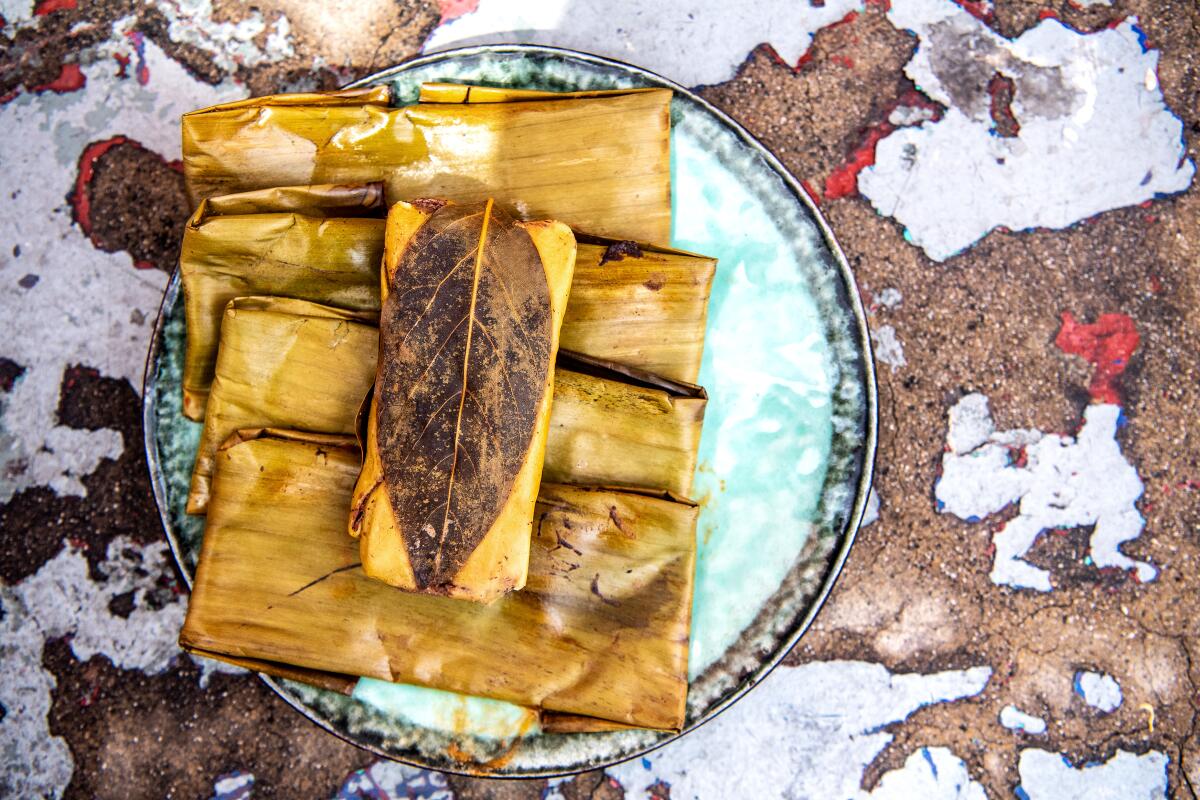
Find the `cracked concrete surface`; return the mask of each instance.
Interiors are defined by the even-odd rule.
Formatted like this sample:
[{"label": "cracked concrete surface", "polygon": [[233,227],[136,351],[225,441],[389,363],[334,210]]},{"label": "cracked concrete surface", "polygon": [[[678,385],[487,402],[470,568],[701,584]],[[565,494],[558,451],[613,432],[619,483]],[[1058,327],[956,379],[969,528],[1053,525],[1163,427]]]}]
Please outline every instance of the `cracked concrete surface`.
[{"label": "cracked concrete surface", "polygon": [[[496,783],[433,775],[380,763],[311,726],[248,675],[211,674],[166,650],[140,661],[119,641],[64,640],[65,616],[45,631],[20,625],[10,600],[68,577],[114,630],[163,624],[178,605],[169,577],[149,588],[113,568],[127,543],[151,558],[159,535],[138,448],[136,388],[163,273],[171,258],[156,229],[135,226],[142,209],[170,206],[179,110],[244,94],[331,87],[416,54],[428,43],[498,14],[469,0],[311,4],[265,0],[252,9],[223,1],[155,2],[4,1],[0,56],[0,198],[0,449],[6,502],[0,504],[0,587],[5,605],[3,659],[26,670],[23,696],[4,700],[5,781],[37,756],[49,797],[285,797],[628,798],[839,795],[866,797],[1045,797],[1192,796],[1200,775],[1196,665],[1200,449],[1190,428],[1200,404],[1197,360],[1200,206],[1197,189],[1107,211],[1060,230],[994,231],[961,254],[935,263],[855,190],[888,135],[942,125],[950,109],[996,124],[1026,126],[1024,96],[1041,85],[996,55],[981,72],[960,51],[965,37],[1019,39],[1051,14],[1078,32],[1104,31],[1135,14],[1156,61],[1155,90],[1182,125],[1182,155],[1194,162],[1200,123],[1200,7],[1184,0],[1122,0],[1118,3],[961,3],[974,16],[936,39],[939,74],[958,70],[945,96],[925,96],[905,72],[919,42],[888,17],[888,0],[872,0],[835,19],[803,4],[771,16],[769,4],[672,3],[710,32],[659,54],[658,67],[687,82],[732,77],[701,92],[759,136],[818,197],[860,283],[874,337],[890,358],[880,371],[881,441],[877,464],[878,518],[862,531],[829,604],[779,673],[715,723],[641,762],[564,781]],[[1018,514],[1011,506],[978,523],[937,512],[936,495],[952,409],[973,393],[988,397],[996,431],[1035,431],[1072,441],[1094,398],[1096,365],[1055,345],[1067,311],[1087,325],[1110,313],[1128,316],[1141,341],[1116,380],[1123,420],[1111,439],[1144,488],[1134,505],[1145,525],[1119,552],[1159,570],[1154,582],[1087,564],[1091,526],[1044,530],[1022,558],[1052,576],[1049,593],[993,584],[992,536]],[[567,13],[538,40],[616,52],[680,38],[680,15],[641,16],[628,36],[592,16]],[[86,181],[90,236],[72,199],[86,148],[122,135],[139,144],[106,149]],[[1045,733],[1001,723],[1008,707],[1045,722]],[[1141,156],[1134,141],[1117,141],[1116,158]],[[988,90],[995,72],[1011,74],[1010,89]],[[985,231],[997,222],[977,214],[966,221]],[[805,716],[824,702],[829,716],[823,723]],[[849,747],[836,769],[824,759]]]}]

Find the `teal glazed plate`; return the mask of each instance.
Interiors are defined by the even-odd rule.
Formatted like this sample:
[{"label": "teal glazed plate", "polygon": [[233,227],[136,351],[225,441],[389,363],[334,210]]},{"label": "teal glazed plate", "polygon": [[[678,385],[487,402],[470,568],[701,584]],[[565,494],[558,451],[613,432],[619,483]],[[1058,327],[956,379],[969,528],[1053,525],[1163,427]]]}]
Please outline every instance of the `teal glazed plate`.
[{"label": "teal glazed plate", "polygon": [[[688,90],[645,70],[596,56],[548,47],[511,45],[464,48],[426,56],[376,74],[354,85],[391,85],[397,104],[415,103],[421,82],[443,81],[565,91],[638,87],[670,87],[673,228],[671,246],[718,257],[700,380],[710,394],[693,494],[702,503],[691,635],[687,733],[738,701],[780,661],[810,625],[845,561],[866,504],[876,442],[876,386],[863,308],[847,263],[821,214],[780,162],[737,123]],[[263,678],[285,701],[330,732],[382,756],[436,770],[511,777],[558,776],[602,767],[644,754],[681,734],[636,730],[583,734],[553,734],[527,729],[524,710],[504,702],[370,680],[361,680],[352,696],[267,677]],[[175,559],[191,583],[203,535],[204,520],[183,513],[201,426],[182,417],[180,380],[185,339],[183,306],[178,272],[167,289],[148,360],[144,393],[145,441],[156,500]]]}]

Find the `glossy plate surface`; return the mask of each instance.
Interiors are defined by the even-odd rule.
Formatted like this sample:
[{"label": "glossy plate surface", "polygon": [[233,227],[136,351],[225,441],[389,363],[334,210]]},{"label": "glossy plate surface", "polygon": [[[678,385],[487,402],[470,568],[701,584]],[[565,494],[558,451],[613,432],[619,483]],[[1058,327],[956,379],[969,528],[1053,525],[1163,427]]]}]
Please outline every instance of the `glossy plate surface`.
[{"label": "glossy plate surface", "polygon": [[[607,59],[553,48],[514,45],[470,48],[431,55],[376,74],[359,85],[391,83],[399,103],[415,102],[420,83],[435,80],[537,89],[568,90],[656,86],[672,88],[672,158],[673,246],[718,257],[700,382],[710,393],[694,494],[702,503],[691,647],[688,731],[730,705],[775,666],[809,625],[842,566],[865,507],[875,446],[876,402],[874,376],[863,309],[845,260],[820,214],[781,164],[740,126],[687,90],[651,73]],[[648,731],[514,737],[520,710],[504,703],[364,680],[352,698],[292,682],[267,679],[285,700],[331,732],[385,756],[434,769],[512,776],[560,775],[632,758],[675,737]],[[181,417],[180,380],[185,334],[178,273],[167,290],[149,356],[144,401],[146,448],[159,509],[174,555],[190,583],[203,534],[203,520],[182,512],[201,426]]]}]

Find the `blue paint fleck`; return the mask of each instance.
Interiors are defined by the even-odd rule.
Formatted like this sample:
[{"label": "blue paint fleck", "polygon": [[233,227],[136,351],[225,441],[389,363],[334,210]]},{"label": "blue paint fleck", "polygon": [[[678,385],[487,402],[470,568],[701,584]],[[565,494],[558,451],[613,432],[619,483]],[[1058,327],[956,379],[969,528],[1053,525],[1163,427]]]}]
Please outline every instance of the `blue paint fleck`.
[{"label": "blue paint fleck", "polygon": [[1020,786],[1018,786],[1014,789],[1014,793],[1018,800],[1030,800],[1028,793]]},{"label": "blue paint fleck", "polygon": [[928,747],[922,747],[922,754],[929,766],[935,780],[938,778],[938,770]]},{"label": "blue paint fleck", "polygon": [[650,759],[643,757],[641,760],[642,765],[645,769],[649,771],[652,767],[652,763]]},{"label": "blue paint fleck", "polygon": [[[1083,673],[1082,671],[1076,671],[1073,681],[1073,689],[1078,696],[1087,700],[1081,684],[1081,680]],[[1086,562],[1088,559],[1084,558]]]},{"label": "blue paint fleck", "polygon": [[1125,427],[1129,421],[1122,406],[1119,411],[1117,420],[1116,425],[1118,429]]}]

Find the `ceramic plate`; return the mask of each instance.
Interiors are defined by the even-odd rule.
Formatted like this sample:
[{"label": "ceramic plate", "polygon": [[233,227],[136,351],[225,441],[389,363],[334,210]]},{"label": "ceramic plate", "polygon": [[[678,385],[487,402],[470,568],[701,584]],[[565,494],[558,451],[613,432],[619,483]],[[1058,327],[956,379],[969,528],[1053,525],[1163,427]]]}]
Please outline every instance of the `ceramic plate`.
[{"label": "ceramic plate", "polygon": [[[709,308],[706,346],[699,380],[710,392],[694,494],[702,502],[690,654],[689,731],[725,709],[763,678],[808,627],[843,563],[865,507],[875,444],[876,399],[873,368],[862,307],[845,259],[816,208],[783,166],[739,125],[686,89],[644,70],[592,55],[535,46],[487,46],[443,52],[390,68],[359,83],[392,85],[399,104],[415,102],[420,82],[438,80],[536,89],[573,90],[651,86],[672,88],[672,246],[720,258]],[[284,680],[266,680],[286,701],[328,731],[384,756],[433,769],[512,776],[552,776],[595,768],[637,756],[675,737],[654,731],[512,736],[513,706],[428,690],[364,680],[351,698]],[[180,378],[185,336],[179,274],[174,275],[166,292],[147,366],[144,406],[146,446],[158,506],[175,558],[190,584],[203,534],[203,520],[183,513],[200,427],[180,415]]]}]

